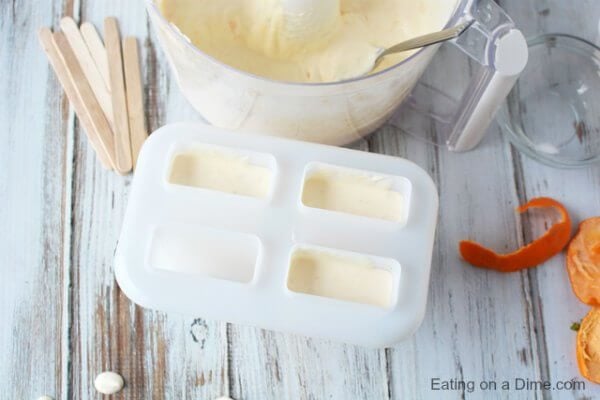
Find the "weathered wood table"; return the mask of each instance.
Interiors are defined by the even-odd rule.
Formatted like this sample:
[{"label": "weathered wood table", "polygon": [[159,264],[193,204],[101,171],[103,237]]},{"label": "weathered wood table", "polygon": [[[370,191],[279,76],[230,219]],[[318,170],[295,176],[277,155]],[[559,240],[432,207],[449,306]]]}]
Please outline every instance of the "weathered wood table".
[{"label": "weathered wood table", "polygon": [[[518,218],[512,208],[539,194],[555,197],[568,205],[576,220],[600,214],[600,168],[555,171],[518,154],[494,125],[480,148],[467,154],[454,154],[424,144],[388,125],[358,145],[361,149],[406,157],[426,168],[437,182],[441,196],[440,222],[434,258],[427,317],[414,338],[392,349],[377,351],[142,309],[132,304],[119,290],[113,275],[113,257],[131,180],[102,170],[37,42],[36,31],[40,26],[56,26],[64,14],[102,26],[103,17],[117,15],[124,34],[136,34],[141,42],[150,131],[168,122],[198,119],[179,92],[149,26],[142,0],[118,1],[65,0],[61,1],[1,0],[0,5],[0,293],[0,399],[34,399],[45,393],[60,399],[88,399],[100,397],[92,386],[95,375],[104,370],[119,371],[128,384],[116,398],[139,399],[212,399],[225,394],[239,400],[286,399],[438,399],[442,398],[579,399],[600,398],[600,387],[590,383],[572,390],[514,390],[515,379],[556,383],[573,379],[581,381],[575,361],[575,333],[569,327],[588,311],[572,294],[561,255],[537,269],[506,275],[477,270],[462,264],[457,254],[457,242],[464,238],[475,238],[500,250],[510,250],[540,234],[550,222],[541,215]],[[596,0],[502,0],[502,4],[526,33],[562,31],[597,40],[600,3]],[[427,75],[446,74],[454,80],[465,82],[472,68],[467,62],[447,62]],[[474,381],[475,390],[431,391],[432,379]],[[513,391],[480,390],[480,381],[511,382]],[[422,126],[423,135],[436,135],[430,126]]]}]

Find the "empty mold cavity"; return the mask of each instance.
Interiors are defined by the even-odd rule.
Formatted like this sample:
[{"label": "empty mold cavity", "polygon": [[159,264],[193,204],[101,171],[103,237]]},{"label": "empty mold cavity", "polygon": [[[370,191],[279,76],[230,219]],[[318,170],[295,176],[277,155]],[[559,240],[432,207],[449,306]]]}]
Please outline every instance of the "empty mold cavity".
[{"label": "empty mold cavity", "polygon": [[149,255],[149,264],[152,268],[183,273],[201,275],[213,278],[244,283],[252,281],[260,249],[260,240],[255,236],[237,233],[184,225],[169,225],[159,227],[155,230]]},{"label": "empty mold cavity", "polygon": [[275,160],[271,155],[256,153],[213,146],[197,146],[183,151],[176,152],[172,160],[168,177],[168,183],[212,190],[239,195],[264,199],[270,195],[275,167]]},{"label": "empty mold cavity", "polygon": [[400,270],[400,266],[395,260],[378,258],[315,248],[299,248],[293,250],[291,256],[287,284],[288,289],[294,292],[307,294],[350,302],[359,303],[385,308],[390,308],[394,302],[395,282]]},{"label": "empty mold cavity", "polygon": [[398,177],[322,164],[312,164],[306,169],[302,193],[302,203],[308,207],[338,212],[399,223],[405,223],[408,215],[411,189],[410,181],[403,177]]}]

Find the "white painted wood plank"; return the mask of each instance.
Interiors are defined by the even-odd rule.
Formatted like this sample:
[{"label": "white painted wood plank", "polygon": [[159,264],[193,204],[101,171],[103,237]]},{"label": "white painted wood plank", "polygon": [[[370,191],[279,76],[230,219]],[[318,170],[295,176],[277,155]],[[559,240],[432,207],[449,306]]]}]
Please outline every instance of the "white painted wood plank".
[{"label": "white painted wood plank", "polygon": [[62,247],[69,242],[68,227],[65,223],[70,212],[69,182],[66,175],[69,123],[69,115],[61,92],[42,51],[37,43],[36,33],[38,27],[56,22],[63,6],[46,2],[39,4],[23,1],[0,3],[0,78],[0,241],[0,316],[2,320],[0,331],[0,378],[4,385],[0,397],[10,399],[31,399],[47,393],[58,399],[68,399],[64,378],[68,373],[67,359],[62,356],[69,346],[62,305],[67,303],[63,283],[66,279],[63,266],[68,261]]},{"label": "white painted wood plank", "polygon": [[232,388],[232,398],[239,399],[384,399],[388,399],[388,388],[386,359],[384,350],[375,350],[256,329],[231,325],[230,330],[230,341],[233,345],[230,350],[231,363],[235,366],[230,377]]}]

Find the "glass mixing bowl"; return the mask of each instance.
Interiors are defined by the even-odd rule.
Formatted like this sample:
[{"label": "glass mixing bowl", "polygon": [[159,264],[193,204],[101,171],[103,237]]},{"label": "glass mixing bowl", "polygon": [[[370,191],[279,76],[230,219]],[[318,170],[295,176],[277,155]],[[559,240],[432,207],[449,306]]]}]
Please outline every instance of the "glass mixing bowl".
[{"label": "glass mixing bowl", "polygon": [[568,168],[581,167],[600,161],[600,48],[592,43],[580,38],[564,34],[545,34],[528,39],[530,58],[529,63],[498,114],[498,122],[511,141],[520,151],[545,164],[556,167]]},{"label": "glass mixing bowl", "polygon": [[[224,64],[195,47],[186,36],[162,16],[154,0],[147,0],[148,13],[181,91],[191,104],[213,125],[231,130],[246,131],[343,146],[364,137],[388,120],[411,91],[435,54],[437,46],[423,48],[399,64],[374,74],[340,82],[310,84],[275,81],[241,71]],[[475,20],[474,24],[462,35],[453,42],[456,47],[481,65],[479,72],[475,74],[463,97],[456,105],[456,112],[441,134],[448,138],[447,143],[450,150],[465,151],[477,146],[489,124],[527,62],[527,46],[523,36],[506,13],[492,0],[457,0],[456,7],[448,22],[447,27],[464,20]]]}]

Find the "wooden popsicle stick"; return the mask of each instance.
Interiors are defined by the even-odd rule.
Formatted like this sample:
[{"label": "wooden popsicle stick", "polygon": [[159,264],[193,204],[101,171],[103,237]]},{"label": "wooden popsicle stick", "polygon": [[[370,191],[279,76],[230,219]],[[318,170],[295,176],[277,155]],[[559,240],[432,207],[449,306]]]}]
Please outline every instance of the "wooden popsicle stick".
[{"label": "wooden popsicle stick", "polygon": [[[96,108],[101,112],[92,113],[85,103],[82,95],[90,97],[95,101],[93,94],[88,86],[87,90],[78,90],[73,79],[73,75],[69,70],[66,60],[59,48],[51,31],[49,28],[42,28],[38,33],[39,40],[59,80],[85,131],[90,142],[103,166],[108,169],[113,169],[113,163],[109,154],[109,150],[112,146],[112,139],[109,125],[101,111],[100,107],[97,103]],[[84,80],[82,86],[88,85]],[[105,132],[101,133],[102,128]]]},{"label": "wooden popsicle stick", "polygon": [[109,17],[105,19],[105,43],[108,59],[110,60],[109,69],[110,82],[114,121],[114,134],[116,171],[121,174],[125,174],[132,170],[131,141],[130,143],[129,125],[123,68],[123,64],[120,35],[117,20],[113,17]]},{"label": "wooden popsicle stick", "polygon": [[129,121],[130,134],[133,168],[135,168],[140,149],[148,135],[145,122],[145,113],[143,99],[143,90],[140,67],[137,38],[133,37],[127,37],[123,42],[123,54],[127,101]]},{"label": "wooden popsicle stick", "polygon": [[66,37],[69,43],[71,48],[76,56],[86,78],[107,119],[112,126],[113,122],[113,116],[111,98],[109,90],[91,54],[75,21],[70,17],[66,17],[60,20],[60,26]]},{"label": "wooden popsicle stick", "polygon": [[60,56],[64,61],[68,75],[78,97],[82,103],[85,110],[89,113],[91,121],[96,128],[96,137],[100,150],[104,153],[103,157],[110,161],[112,168],[116,168],[115,146],[112,129],[90,86],[78,61],[75,54],[71,48],[65,35],[61,32],[55,32],[53,35],[55,45]]},{"label": "wooden popsicle stick", "polygon": [[105,83],[105,84],[110,94],[110,84],[108,60],[105,47],[103,42],[94,25],[88,21],[81,24],[80,29],[81,33],[86,44]]}]

